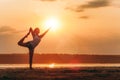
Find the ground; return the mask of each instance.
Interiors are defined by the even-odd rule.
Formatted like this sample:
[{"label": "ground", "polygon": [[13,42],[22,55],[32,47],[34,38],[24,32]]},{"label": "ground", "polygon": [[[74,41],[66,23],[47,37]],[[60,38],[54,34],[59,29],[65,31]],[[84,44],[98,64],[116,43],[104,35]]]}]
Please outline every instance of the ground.
[{"label": "ground", "polygon": [[35,68],[32,70],[31,70],[27,68],[12,68],[4,69],[0,69],[0,80],[120,80],[120,67],[88,67],[84,68],[82,67],[80,68]]}]

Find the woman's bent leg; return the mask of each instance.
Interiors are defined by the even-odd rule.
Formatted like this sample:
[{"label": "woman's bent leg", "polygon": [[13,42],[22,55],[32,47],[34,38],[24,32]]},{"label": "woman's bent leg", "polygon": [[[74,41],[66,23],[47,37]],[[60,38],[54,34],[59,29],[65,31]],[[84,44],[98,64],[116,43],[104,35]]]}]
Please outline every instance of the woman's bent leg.
[{"label": "woman's bent leg", "polygon": [[27,35],[24,36],[18,43],[18,45],[22,46],[27,47],[26,43],[24,43],[24,39],[30,34],[28,32]]},{"label": "woman's bent leg", "polygon": [[24,42],[25,37],[23,37],[18,43],[18,45],[26,47],[26,44]]}]

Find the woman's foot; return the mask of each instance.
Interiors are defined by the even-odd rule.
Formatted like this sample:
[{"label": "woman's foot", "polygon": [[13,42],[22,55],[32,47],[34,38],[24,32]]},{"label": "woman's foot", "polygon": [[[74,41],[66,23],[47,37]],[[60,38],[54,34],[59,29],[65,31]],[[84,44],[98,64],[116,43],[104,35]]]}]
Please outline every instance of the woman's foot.
[{"label": "woman's foot", "polygon": [[30,66],[30,70],[33,70],[32,66],[31,68]]}]

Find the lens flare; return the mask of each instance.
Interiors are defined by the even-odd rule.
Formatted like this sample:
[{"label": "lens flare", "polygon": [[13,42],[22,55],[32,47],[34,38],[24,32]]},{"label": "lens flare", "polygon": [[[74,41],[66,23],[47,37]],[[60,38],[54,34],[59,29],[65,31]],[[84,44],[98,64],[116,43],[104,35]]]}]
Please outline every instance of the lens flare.
[{"label": "lens flare", "polygon": [[49,65],[49,68],[54,68],[55,66],[55,64],[53,63]]}]

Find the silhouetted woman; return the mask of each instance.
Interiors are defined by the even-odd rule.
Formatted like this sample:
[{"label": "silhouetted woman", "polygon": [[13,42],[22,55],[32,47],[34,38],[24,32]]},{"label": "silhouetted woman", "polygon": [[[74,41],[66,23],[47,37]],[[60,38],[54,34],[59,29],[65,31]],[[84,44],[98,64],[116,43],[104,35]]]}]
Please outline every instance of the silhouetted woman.
[{"label": "silhouetted woman", "polygon": [[[39,28],[35,28],[34,30],[31,28],[30,28],[28,33],[18,42],[18,45],[25,47],[27,47],[29,50],[29,66],[31,70],[32,68],[32,61],[35,47],[39,44],[41,40],[44,36],[49,30],[49,29],[44,32],[43,34],[39,35],[40,31]],[[31,32],[33,39],[32,41],[24,42],[25,38],[27,38],[27,37]]]}]

